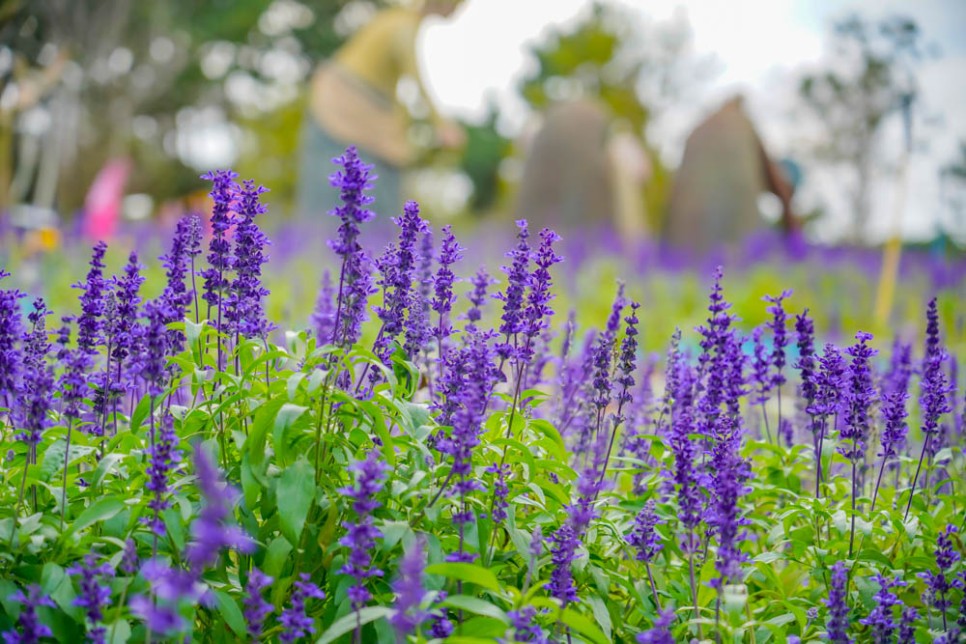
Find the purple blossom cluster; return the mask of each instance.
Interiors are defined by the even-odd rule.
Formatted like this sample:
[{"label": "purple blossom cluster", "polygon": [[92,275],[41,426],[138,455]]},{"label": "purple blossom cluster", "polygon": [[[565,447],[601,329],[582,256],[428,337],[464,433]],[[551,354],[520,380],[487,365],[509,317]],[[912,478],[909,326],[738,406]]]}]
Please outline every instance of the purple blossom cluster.
[{"label": "purple blossom cluster", "polygon": [[339,572],[349,576],[355,581],[348,591],[348,595],[355,610],[361,609],[372,597],[365,584],[367,579],[383,576],[383,570],[372,567],[371,552],[377,540],[382,534],[374,524],[373,511],[381,505],[375,498],[376,494],[381,491],[384,478],[388,469],[387,465],[380,461],[377,451],[370,451],[365,458],[350,466],[350,470],[356,474],[355,486],[341,488],[340,493],[352,501],[352,508],[357,520],[345,524],[346,534],[339,540],[339,544],[349,549],[347,560]]}]

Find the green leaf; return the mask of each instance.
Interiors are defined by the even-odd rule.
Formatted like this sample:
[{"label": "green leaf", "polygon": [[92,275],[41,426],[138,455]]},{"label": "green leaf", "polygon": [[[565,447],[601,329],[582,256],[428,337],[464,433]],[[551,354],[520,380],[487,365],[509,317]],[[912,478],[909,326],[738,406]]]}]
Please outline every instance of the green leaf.
[{"label": "green leaf", "polygon": [[95,488],[100,486],[106,476],[125,456],[123,453],[116,452],[112,452],[105,455],[98,464],[90,484]]},{"label": "green leaf", "polygon": [[245,620],[241,611],[236,602],[226,592],[219,590],[213,590],[215,596],[220,614],[231,629],[238,637],[244,639],[247,635],[247,628]]},{"label": "green leaf", "polygon": [[428,574],[434,574],[474,584],[491,591],[499,593],[502,589],[496,577],[490,570],[474,564],[466,563],[439,563],[428,566],[425,571]]},{"label": "green leaf", "polygon": [[253,421],[249,436],[246,442],[245,447],[253,467],[258,465],[264,460],[266,439],[269,429],[274,425],[275,419],[285,401],[282,397],[273,399],[257,408],[255,412]]},{"label": "green leaf", "polygon": [[64,440],[58,439],[45,450],[43,460],[40,467],[40,480],[49,481],[55,472],[62,472],[64,465],[64,459],[66,451],[66,444]]},{"label": "green leaf", "polygon": [[494,618],[502,621],[508,624],[508,619],[505,612],[502,609],[487,601],[479,598],[466,595],[454,595],[448,597],[443,603],[443,605],[463,610],[475,614]]},{"label": "green leaf", "polygon": [[332,624],[321,636],[316,642],[316,644],[327,644],[352,631],[360,624],[364,625],[379,619],[390,616],[394,611],[388,607],[376,606],[370,606],[344,616]]},{"label": "green leaf", "polygon": [[121,619],[108,627],[109,640],[110,644],[125,644],[130,639],[131,633],[131,625],[125,620]]},{"label": "green leaf", "polygon": [[262,569],[265,574],[276,579],[280,577],[285,564],[293,548],[286,538],[282,537],[276,537],[268,547],[262,565]]},{"label": "green leaf", "polygon": [[273,424],[273,443],[276,456],[284,460],[289,460],[284,457],[288,454],[288,444],[286,440],[286,432],[304,415],[308,408],[303,406],[290,403],[285,403],[278,411]]},{"label": "green leaf", "polygon": [[124,509],[125,505],[119,498],[111,496],[100,498],[88,507],[73,521],[68,530],[67,534],[71,535],[92,525],[97,522],[106,520],[116,515]]},{"label": "green leaf", "polygon": [[277,490],[277,499],[281,532],[293,546],[297,547],[309,509],[313,501],[316,489],[314,480],[315,474],[311,465],[303,455],[296,462],[286,468],[278,479]]},{"label": "green leaf", "polygon": [[573,610],[574,609],[566,608],[561,615],[561,621],[572,629],[595,643],[606,644],[610,641],[604,634],[588,617]]}]

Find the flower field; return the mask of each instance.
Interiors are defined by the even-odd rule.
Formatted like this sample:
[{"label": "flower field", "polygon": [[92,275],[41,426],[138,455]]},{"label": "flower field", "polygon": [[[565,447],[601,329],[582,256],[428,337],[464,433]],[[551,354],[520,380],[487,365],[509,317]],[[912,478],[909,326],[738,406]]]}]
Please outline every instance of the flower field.
[{"label": "flower field", "polygon": [[214,206],[207,240],[198,217],[182,219],[158,266],[143,267],[135,252],[113,277],[105,270],[106,244],[96,244],[69,316],[0,282],[0,630],[7,642],[74,641],[553,642],[959,642],[966,638],[964,403],[956,368],[962,333],[957,296],[916,291],[914,334],[870,334],[840,314],[832,343],[828,310],[848,305],[820,299],[806,310],[781,283],[764,301],[742,302],[740,321],[728,299],[733,284],[719,268],[706,275],[700,324],[660,317],[634,298],[639,285],[597,280],[596,303],[606,297],[606,320],[597,328],[560,282],[568,279],[559,236],[520,223],[500,271],[476,270],[449,226],[434,232],[411,201],[396,220],[397,237],[374,257],[364,250],[371,178],[351,147],[338,161],[338,232],[330,244],[335,269],[310,279],[320,284],[308,330],[274,315],[263,273],[269,252],[260,188],[225,171],[208,173]]}]

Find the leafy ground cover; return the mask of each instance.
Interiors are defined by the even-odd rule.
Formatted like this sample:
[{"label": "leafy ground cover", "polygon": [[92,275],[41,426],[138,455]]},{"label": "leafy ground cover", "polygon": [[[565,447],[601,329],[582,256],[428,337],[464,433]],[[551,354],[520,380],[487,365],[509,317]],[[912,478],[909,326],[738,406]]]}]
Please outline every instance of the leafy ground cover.
[{"label": "leafy ground cover", "polygon": [[957,316],[956,302],[920,301],[920,342],[849,329],[838,346],[817,340],[813,312],[794,306],[796,295],[777,288],[752,316],[760,325],[741,328],[728,301],[729,280],[713,272],[703,324],[665,335],[660,359],[641,349],[643,308],[627,287],[613,286],[605,325],[594,330],[559,312],[560,241],[552,231],[533,232],[521,221],[499,281],[483,270],[469,277],[462,247],[448,227],[434,234],[411,202],[396,221],[399,236],[374,258],[364,250],[369,172],[350,148],[339,161],[340,226],[331,248],[336,261],[317,296],[310,329],[275,329],[262,276],[267,255],[259,188],[226,172],[209,173],[215,206],[207,249],[196,217],[182,220],[152,289],[135,255],[111,278],[105,273],[106,246],[96,245],[74,315],[56,320],[41,300],[24,307],[16,289],[0,291],[0,545],[0,629],[8,641],[400,641],[735,642],[956,642],[966,628],[961,532],[964,526],[963,403],[944,320]]}]

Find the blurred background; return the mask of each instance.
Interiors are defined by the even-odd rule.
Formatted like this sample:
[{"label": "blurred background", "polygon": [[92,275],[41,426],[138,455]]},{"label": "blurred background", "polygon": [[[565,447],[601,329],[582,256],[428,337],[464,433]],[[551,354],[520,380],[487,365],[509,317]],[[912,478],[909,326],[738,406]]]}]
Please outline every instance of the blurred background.
[{"label": "blurred background", "polygon": [[[380,220],[398,213],[396,197],[415,198],[430,219],[466,230],[512,234],[514,217],[579,233],[568,260],[618,248],[634,271],[710,263],[727,250],[743,264],[805,256],[828,267],[837,249],[852,249],[870,293],[882,279],[901,280],[909,264],[927,267],[933,287],[960,285],[966,221],[966,5],[959,0],[714,2],[659,0],[168,0],[3,0],[0,4],[0,192],[5,264],[54,254],[55,249],[104,237],[129,245],[162,244],[178,215],[206,208],[205,170],[230,167],[266,186],[276,259],[306,241],[300,231],[326,219],[329,207],[305,190],[323,186],[333,167],[312,140],[312,123],[330,134],[342,131],[326,120],[324,73],[340,72],[342,84],[405,110],[405,149],[384,166],[385,181],[399,180],[397,194],[376,198]],[[389,14],[412,28],[412,39],[390,52],[376,52],[365,32]],[[478,255],[499,257],[508,244],[481,234]],[[394,96],[372,90],[380,82],[394,82]],[[52,269],[40,267],[34,281],[50,283]],[[332,135],[336,143],[357,143],[368,161],[367,144]],[[366,61],[387,65],[369,79]],[[412,48],[412,64],[400,62],[400,52]],[[598,270],[595,281],[623,271]]]}]

